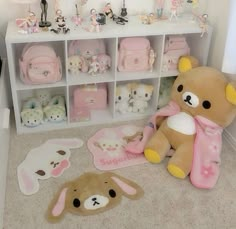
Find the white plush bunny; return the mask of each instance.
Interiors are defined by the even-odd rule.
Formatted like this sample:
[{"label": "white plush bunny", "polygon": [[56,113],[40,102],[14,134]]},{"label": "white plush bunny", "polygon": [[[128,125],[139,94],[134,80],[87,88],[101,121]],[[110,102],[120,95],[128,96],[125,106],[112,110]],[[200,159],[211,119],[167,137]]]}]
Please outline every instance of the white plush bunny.
[{"label": "white plush bunny", "polygon": [[71,154],[70,149],[77,148],[81,147],[83,145],[83,141],[79,139],[75,138],[67,139],[53,139],[49,140],[43,144],[38,147],[31,150],[27,155],[25,159],[17,168],[17,173],[19,185],[21,192],[27,195],[31,195],[39,191],[39,184],[38,179],[44,180],[53,177],[57,177],[61,175],[66,169],[70,167],[70,163],[69,159]]}]

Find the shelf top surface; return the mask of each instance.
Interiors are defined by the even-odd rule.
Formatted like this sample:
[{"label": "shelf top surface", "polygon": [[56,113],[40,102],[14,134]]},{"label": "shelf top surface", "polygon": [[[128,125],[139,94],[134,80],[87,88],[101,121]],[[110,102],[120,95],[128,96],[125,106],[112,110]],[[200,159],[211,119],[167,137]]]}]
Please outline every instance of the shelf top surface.
[{"label": "shelf top surface", "polygon": [[[172,21],[166,20],[161,20],[149,25],[142,24],[138,16],[131,16],[128,18],[129,22],[125,25],[119,25],[112,21],[107,18],[107,24],[102,26],[102,31],[98,33],[94,32],[89,32],[84,29],[90,25],[86,21],[80,26],[76,26],[68,17],[67,21],[67,25],[70,29],[70,32],[67,34],[56,34],[50,31],[45,32],[41,31],[39,33],[27,34],[22,34],[18,32],[19,30],[14,21],[9,22],[6,35],[6,43],[19,43],[30,42],[53,41],[59,41],[81,39],[109,38],[123,37],[134,36],[147,36],[156,35],[192,33],[200,33],[201,30],[197,22],[192,20],[192,15],[185,15],[175,20],[174,18]],[[56,28],[53,25],[52,28]]]}]

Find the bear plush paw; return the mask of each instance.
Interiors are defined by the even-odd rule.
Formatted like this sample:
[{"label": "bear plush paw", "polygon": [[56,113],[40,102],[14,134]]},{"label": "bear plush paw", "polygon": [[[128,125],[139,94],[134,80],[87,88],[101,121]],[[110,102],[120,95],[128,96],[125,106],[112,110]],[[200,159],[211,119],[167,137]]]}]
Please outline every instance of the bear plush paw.
[{"label": "bear plush paw", "polygon": [[170,174],[177,178],[183,179],[187,176],[186,175],[182,169],[177,166],[173,164],[169,164],[167,168]]},{"label": "bear plush paw", "polygon": [[152,163],[159,163],[161,162],[161,158],[159,154],[155,151],[149,148],[147,148],[146,150],[145,148],[144,154],[147,160]]}]

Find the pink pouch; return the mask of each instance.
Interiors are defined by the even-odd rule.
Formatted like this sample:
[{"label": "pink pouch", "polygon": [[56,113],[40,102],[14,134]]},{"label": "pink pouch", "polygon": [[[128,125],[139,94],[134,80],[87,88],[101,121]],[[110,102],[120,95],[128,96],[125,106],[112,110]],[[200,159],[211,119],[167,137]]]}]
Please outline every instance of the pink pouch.
[{"label": "pink pouch", "polygon": [[151,47],[150,48],[150,43],[148,39],[143,37],[132,37],[130,38],[125,38],[121,40],[119,48],[118,66],[118,70],[121,71],[125,72],[140,71],[144,71],[149,70],[150,66],[149,65],[149,54]]},{"label": "pink pouch", "polygon": [[105,109],[107,106],[107,87],[106,83],[99,83],[101,84],[96,84],[80,86],[74,90],[73,94],[74,96],[74,107],[77,108],[85,107],[91,109]]}]

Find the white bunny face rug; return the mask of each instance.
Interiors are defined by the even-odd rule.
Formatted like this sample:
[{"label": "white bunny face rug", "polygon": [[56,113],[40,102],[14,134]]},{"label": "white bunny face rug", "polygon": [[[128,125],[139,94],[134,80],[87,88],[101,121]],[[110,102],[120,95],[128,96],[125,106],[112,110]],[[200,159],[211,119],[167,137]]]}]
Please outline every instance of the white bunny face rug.
[{"label": "white bunny face rug", "polygon": [[83,145],[83,141],[79,139],[75,138],[69,139],[52,139],[47,141],[43,144],[38,147],[31,150],[27,155],[25,159],[17,168],[17,173],[19,186],[22,193],[26,195],[31,195],[37,193],[39,189],[39,179],[43,180],[47,179],[51,177],[58,177],[63,174],[66,169],[70,167],[70,163],[69,159],[71,154],[70,149],[79,148]]}]

